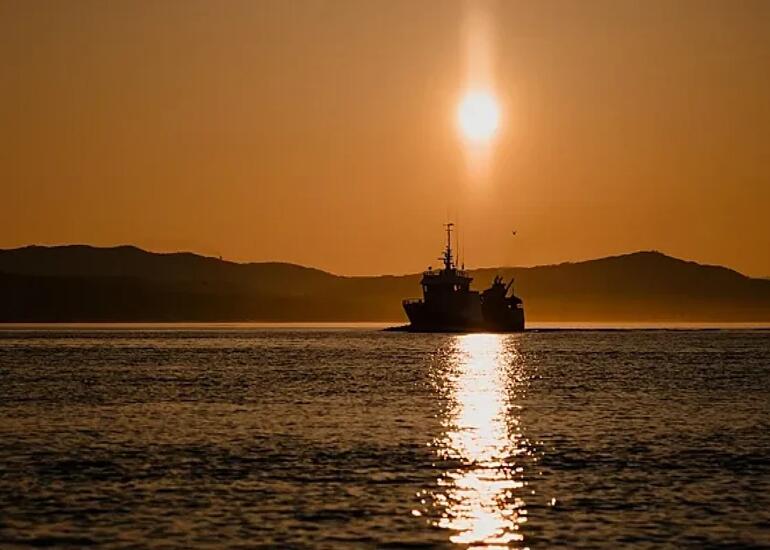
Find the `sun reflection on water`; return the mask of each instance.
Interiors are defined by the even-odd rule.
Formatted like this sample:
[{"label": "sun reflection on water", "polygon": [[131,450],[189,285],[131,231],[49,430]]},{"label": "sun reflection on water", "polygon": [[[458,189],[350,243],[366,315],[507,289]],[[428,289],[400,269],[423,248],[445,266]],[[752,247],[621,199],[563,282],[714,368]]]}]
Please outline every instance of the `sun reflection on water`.
[{"label": "sun reflection on water", "polygon": [[453,543],[466,545],[470,548],[516,548],[525,546],[521,528],[528,518],[523,496],[525,487],[523,456],[530,454],[530,447],[521,432],[514,398],[525,382],[523,366],[515,346],[515,337],[485,334],[458,336],[454,348],[448,356],[443,376],[436,380],[451,404],[444,419],[445,434],[434,443],[438,456],[451,466],[438,481],[438,487],[432,496],[434,502],[442,511],[436,525],[451,531],[450,539]]}]

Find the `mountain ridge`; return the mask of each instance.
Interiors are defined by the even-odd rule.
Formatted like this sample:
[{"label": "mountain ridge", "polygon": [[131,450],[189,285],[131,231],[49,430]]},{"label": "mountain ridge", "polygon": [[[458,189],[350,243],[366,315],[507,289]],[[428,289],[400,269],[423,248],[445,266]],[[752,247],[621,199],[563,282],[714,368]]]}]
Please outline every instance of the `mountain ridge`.
[{"label": "mountain ridge", "polygon": [[[419,273],[397,275],[346,276],[287,262],[235,262],[188,252],[150,252],[134,246],[94,247],[89,245],[31,246],[0,250],[0,322],[111,321],[403,321],[400,300],[419,295]],[[485,287],[496,274],[516,278],[516,293],[524,298],[528,319],[538,321],[658,321],[770,321],[770,281],[749,277],[730,268],[674,258],[659,251],[647,250],[581,261],[526,267],[484,267],[469,270],[477,290]]]},{"label": "mountain ridge", "polygon": [[[254,261],[236,261],[189,251],[177,251],[163,252],[147,250],[135,245],[125,244],[110,246],[100,246],[85,244],[44,245],[33,244],[19,247],[0,249],[0,254],[27,251],[86,250],[95,252],[102,251],[128,251],[150,256],[163,257],[194,258],[201,260],[233,265],[238,266],[290,266],[342,278],[400,277],[419,275],[421,272],[403,273],[399,274],[393,273],[354,275],[340,274],[323,269],[292,262],[276,260]],[[608,255],[596,258],[591,258],[580,260],[572,260],[527,266],[480,266],[468,269],[472,271],[526,269],[553,267],[562,267],[593,262],[598,262],[637,257],[658,257],[684,263],[697,265],[701,267],[714,267],[730,271],[750,279],[770,279],[770,277],[752,277],[732,268],[716,264],[707,264],[675,257],[655,249],[649,249]]]}]

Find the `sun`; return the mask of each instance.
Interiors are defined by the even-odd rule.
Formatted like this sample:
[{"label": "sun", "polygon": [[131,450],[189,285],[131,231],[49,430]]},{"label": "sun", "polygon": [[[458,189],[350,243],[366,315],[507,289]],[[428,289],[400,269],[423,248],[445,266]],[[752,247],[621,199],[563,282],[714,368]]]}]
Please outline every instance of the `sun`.
[{"label": "sun", "polygon": [[459,104],[457,113],[459,128],[464,138],[475,143],[481,143],[489,141],[495,134],[499,125],[499,109],[496,101],[492,95],[485,91],[471,91],[464,96]]}]

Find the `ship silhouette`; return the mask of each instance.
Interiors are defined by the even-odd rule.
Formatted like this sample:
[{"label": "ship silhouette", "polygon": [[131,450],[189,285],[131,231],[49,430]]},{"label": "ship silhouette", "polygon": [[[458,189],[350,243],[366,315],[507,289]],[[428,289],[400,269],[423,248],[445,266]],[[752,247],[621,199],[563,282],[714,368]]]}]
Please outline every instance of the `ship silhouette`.
[{"label": "ship silhouette", "polygon": [[496,276],[491,286],[482,292],[471,290],[470,286],[473,279],[455,263],[451,246],[451,236],[454,223],[445,224],[447,239],[446,247],[441,257],[444,269],[434,270],[430,267],[423,274],[420,284],[423,292],[423,299],[407,299],[403,301],[403,308],[411,324],[391,329],[412,332],[514,332],[523,331],[525,326],[523,303],[512,291],[513,279],[505,285],[501,276]]}]

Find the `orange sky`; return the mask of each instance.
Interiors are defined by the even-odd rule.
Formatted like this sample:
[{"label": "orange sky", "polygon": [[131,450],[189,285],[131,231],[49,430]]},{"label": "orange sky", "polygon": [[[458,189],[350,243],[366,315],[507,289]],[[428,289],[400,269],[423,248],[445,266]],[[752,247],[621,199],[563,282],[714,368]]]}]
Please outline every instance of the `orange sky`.
[{"label": "orange sky", "polygon": [[284,260],[347,274],[401,273],[421,270],[437,256],[442,245],[441,224],[450,216],[460,223],[468,265],[526,265],[580,259],[655,248],[682,258],[727,265],[752,275],[770,274],[770,1],[561,1],[488,3],[494,88],[504,115],[486,174],[471,176],[455,125],[455,110],[469,73],[463,30],[470,11],[465,3],[417,1],[82,1],[0,1],[0,247],[55,243],[130,244],[161,251],[185,249],[235,260]]}]

